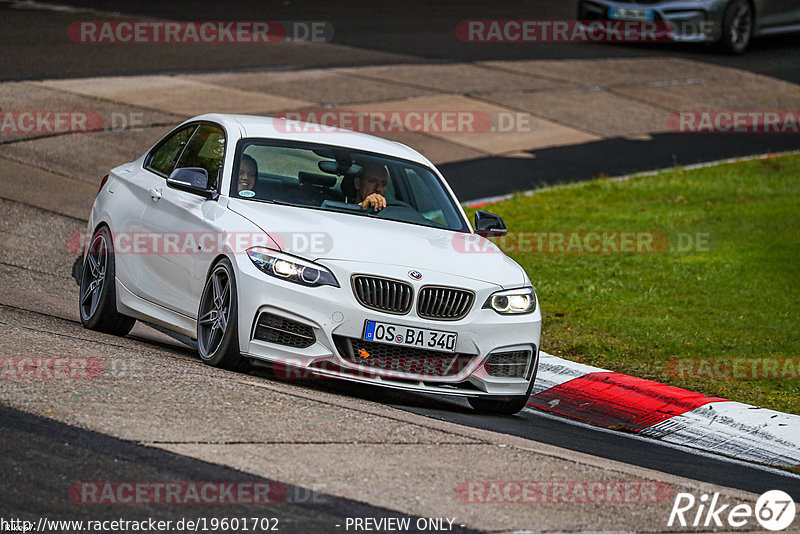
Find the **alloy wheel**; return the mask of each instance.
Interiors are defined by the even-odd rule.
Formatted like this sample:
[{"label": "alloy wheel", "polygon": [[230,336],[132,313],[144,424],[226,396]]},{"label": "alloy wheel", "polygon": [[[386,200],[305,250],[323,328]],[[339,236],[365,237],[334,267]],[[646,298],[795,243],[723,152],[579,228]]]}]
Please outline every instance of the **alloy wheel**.
[{"label": "alloy wheel", "polygon": [[730,21],[729,32],[729,38],[731,47],[735,50],[743,49],[749,43],[751,36],[752,20],[752,16],[750,8],[746,2],[742,2],[737,8]]},{"label": "alloy wheel", "polygon": [[212,273],[207,282],[203,294],[198,321],[198,343],[201,355],[210,356],[217,351],[228,327],[231,309],[231,282],[230,277],[224,266],[218,266]]},{"label": "alloy wheel", "polygon": [[104,236],[98,233],[93,240],[90,246],[87,254],[82,276],[80,307],[81,313],[85,319],[93,317],[97,310],[100,300],[105,280],[108,263],[108,248]]}]

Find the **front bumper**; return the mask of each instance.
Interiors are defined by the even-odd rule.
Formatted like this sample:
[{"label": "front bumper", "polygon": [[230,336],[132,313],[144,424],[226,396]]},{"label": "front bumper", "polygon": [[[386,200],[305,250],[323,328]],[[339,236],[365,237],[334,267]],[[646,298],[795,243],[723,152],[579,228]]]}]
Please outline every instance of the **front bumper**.
[{"label": "front bumper", "polygon": [[710,42],[718,40],[721,36],[722,20],[725,4],[725,0],[668,1],[657,3],[637,3],[602,0],[580,0],[578,10],[578,19],[583,21],[598,20],[610,20],[610,9],[628,9],[632,8],[653,10],[653,21],[666,23],[671,30],[663,34],[670,40],[677,42]]},{"label": "front bumper", "polygon": [[[238,318],[240,349],[243,355],[272,364],[286,378],[330,377],[419,392],[466,396],[512,396],[525,394],[536,372],[541,326],[541,313],[538,305],[533,313],[516,316],[502,316],[490,309],[482,309],[483,304],[491,294],[504,288],[494,284],[432,271],[426,272],[422,281],[409,280],[407,273],[414,266],[397,266],[334,260],[320,262],[333,272],[341,287],[306,287],[270,277],[255,267],[245,254],[237,258]],[[348,356],[343,349],[346,340],[361,340],[366,319],[418,328],[458,333],[455,352],[462,357],[449,373],[428,373],[376,367]],[[475,301],[469,313],[461,319],[453,321],[423,319],[417,315],[415,306],[405,315],[390,314],[363,307],[356,299],[350,284],[350,278],[355,272],[408,281],[417,295],[423,285],[440,285],[465,288],[475,292]],[[258,320],[262,313],[300,325],[297,346],[289,346],[286,341],[273,342],[256,339]],[[491,354],[528,350],[529,356],[524,377],[493,376],[486,368],[485,363]],[[438,353],[444,358],[453,357],[448,353]]]}]

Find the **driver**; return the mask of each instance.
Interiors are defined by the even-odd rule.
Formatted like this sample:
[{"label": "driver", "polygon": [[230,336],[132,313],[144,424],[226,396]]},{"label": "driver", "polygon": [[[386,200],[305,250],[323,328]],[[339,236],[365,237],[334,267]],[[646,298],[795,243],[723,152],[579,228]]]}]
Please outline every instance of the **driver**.
[{"label": "driver", "polygon": [[387,202],[385,196],[389,178],[387,170],[385,166],[376,162],[364,162],[362,173],[354,178],[353,184],[357,193],[357,198],[356,202],[365,210],[371,208],[378,212],[387,206]]}]

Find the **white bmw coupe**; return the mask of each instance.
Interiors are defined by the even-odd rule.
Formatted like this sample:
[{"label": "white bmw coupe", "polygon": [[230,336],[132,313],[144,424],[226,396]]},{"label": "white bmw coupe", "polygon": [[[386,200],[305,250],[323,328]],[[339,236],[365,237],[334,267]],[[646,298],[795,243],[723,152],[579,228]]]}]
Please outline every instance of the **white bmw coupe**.
[{"label": "white bmw coupe", "polygon": [[402,144],[351,131],[324,129],[314,124],[251,116],[208,114],[185,121],[138,159],[115,168],[104,178],[90,215],[80,284],[79,309],[84,327],[125,336],[138,319],[196,339],[200,358],[209,365],[244,371],[253,363],[284,370],[286,377],[330,377],[419,392],[464,396],[477,411],[515,414],[525,406],[537,372],[542,317],[535,292],[524,270],[485,237],[505,235],[503,219],[487,212],[476,212],[474,230],[444,178],[424,156]]}]

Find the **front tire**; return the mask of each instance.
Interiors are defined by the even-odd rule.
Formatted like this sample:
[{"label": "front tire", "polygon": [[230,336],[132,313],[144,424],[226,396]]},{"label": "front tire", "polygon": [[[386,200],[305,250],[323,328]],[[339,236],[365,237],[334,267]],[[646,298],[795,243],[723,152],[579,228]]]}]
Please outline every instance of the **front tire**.
[{"label": "front tire", "polygon": [[719,44],[725,51],[735,54],[743,54],[748,47],[752,39],[754,31],[754,15],[752,7],[748,0],[733,0],[726,6],[723,18],[723,22],[722,35]]},{"label": "front tire", "polygon": [[238,301],[234,271],[231,263],[227,258],[223,258],[213,268],[206,282],[198,310],[197,333],[198,352],[202,361],[209,365],[237,371],[249,370],[249,361],[240,355],[238,335]]},{"label": "front tire", "polygon": [[135,323],[135,319],[121,314],[116,310],[115,266],[113,240],[110,230],[105,226],[98,229],[93,235],[88,249],[84,259],[84,264],[80,274],[79,309],[82,326],[89,329],[119,336],[123,336],[130,332]]},{"label": "front tire", "polygon": [[535,365],[526,394],[517,396],[507,397],[502,399],[481,397],[469,397],[468,401],[474,410],[480,413],[502,415],[513,415],[518,413],[526,406],[531,394],[538,370],[539,360],[537,351]]},{"label": "front tire", "polygon": [[519,413],[527,404],[529,395],[519,395],[506,400],[497,400],[489,398],[475,397],[468,398],[469,403],[475,411],[481,413],[501,415],[513,415]]}]

